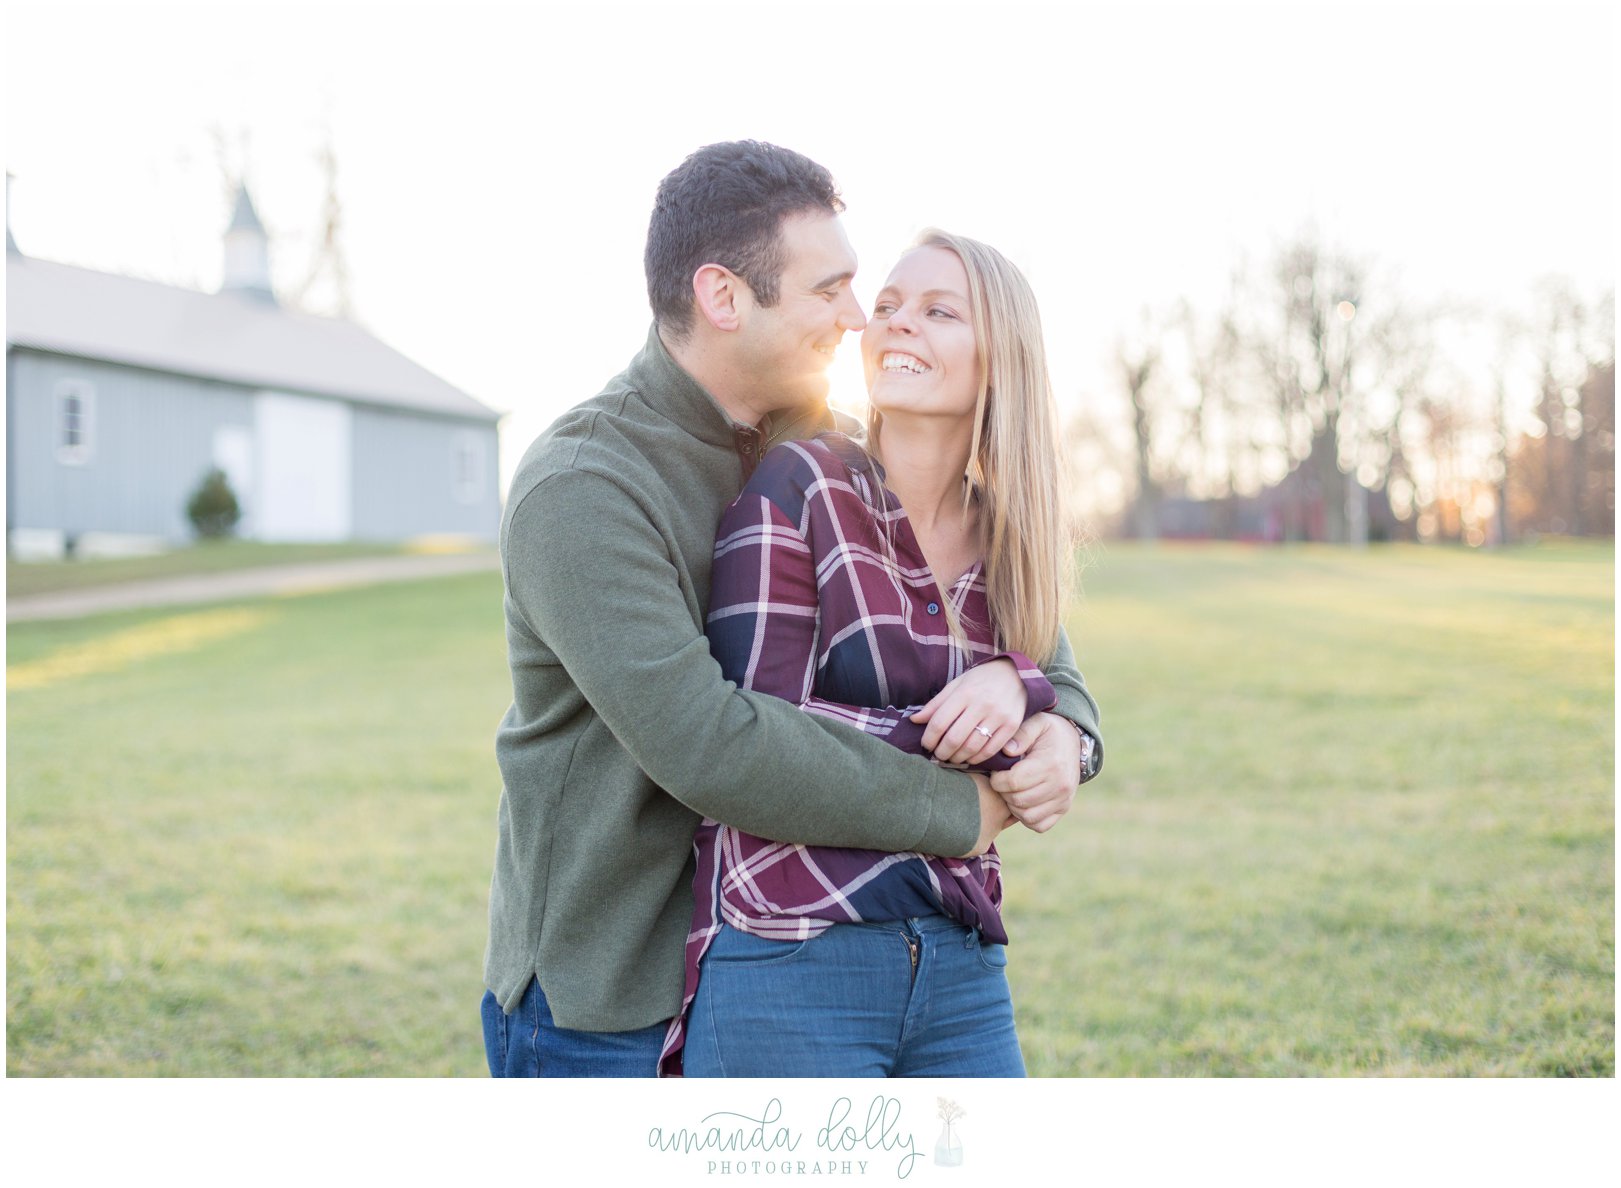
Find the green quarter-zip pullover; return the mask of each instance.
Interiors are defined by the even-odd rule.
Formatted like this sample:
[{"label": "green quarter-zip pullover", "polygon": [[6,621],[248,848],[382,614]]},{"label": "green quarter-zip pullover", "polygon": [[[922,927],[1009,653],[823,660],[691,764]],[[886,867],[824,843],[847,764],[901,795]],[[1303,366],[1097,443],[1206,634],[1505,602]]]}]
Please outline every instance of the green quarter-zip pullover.
[{"label": "green quarter-zip pullover", "polygon": [[[762,434],[738,425],[667,353],[654,327],[642,352],[597,396],[560,417],[526,452],[513,481],[501,528],[506,628],[514,701],[497,731],[496,750],[502,777],[485,983],[509,1012],[536,976],[558,1026],[576,1030],[629,1031],[670,1018],[681,1008],[684,944],[693,915],[691,838],[705,815],[758,835],[800,843],[959,855],[974,845],[979,828],[977,793],[969,777],[902,752],[847,725],[804,713],[783,699],[739,690],[724,679],[703,632],[716,527],[765,445],[835,427],[827,407],[769,418]],[[1059,696],[1057,711],[1097,738],[1097,711],[1064,641],[1048,674]]]}]

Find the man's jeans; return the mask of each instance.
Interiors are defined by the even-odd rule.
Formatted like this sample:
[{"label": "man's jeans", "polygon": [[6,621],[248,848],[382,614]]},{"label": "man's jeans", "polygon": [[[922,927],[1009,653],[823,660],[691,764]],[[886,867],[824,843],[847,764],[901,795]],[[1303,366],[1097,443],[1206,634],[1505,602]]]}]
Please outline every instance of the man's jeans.
[{"label": "man's jeans", "polygon": [[683,1059],[686,1077],[1023,1077],[1025,1070],[1015,1030],[1003,945],[982,944],[978,933],[947,917],[933,916],[881,924],[840,924],[805,942],[766,939],[723,926],[704,957],[698,991],[693,1001]]},{"label": "man's jeans", "polygon": [[481,1009],[487,1059],[492,1077],[655,1077],[658,1060],[667,1029],[667,1022],[630,1032],[595,1032],[557,1028],[537,980],[532,978],[516,1010],[508,1016],[494,995],[486,990]]}]

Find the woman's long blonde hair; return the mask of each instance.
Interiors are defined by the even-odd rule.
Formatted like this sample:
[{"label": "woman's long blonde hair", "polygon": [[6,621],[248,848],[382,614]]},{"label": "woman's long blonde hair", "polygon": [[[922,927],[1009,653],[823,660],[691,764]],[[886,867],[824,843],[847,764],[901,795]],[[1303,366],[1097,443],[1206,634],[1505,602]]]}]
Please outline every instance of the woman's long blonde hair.
[{"label": "woman's long blonde hair", "polygon": [[[1040,318],[1034,294],[1022,273],[995,249],[977,241],[930,228],[922,232],[912,247],[944,248],[959,257],[967,274],[980,372],[974,428],[964,492],[965,505],[978,499],[978,529],[984,562],[989,610],[1000,646],[1046,664],[1056,652],[1063,610],[1072,582],[1076,537],[1066,505],[1066,485],[1058,443],[1058,420],[1047,366]],[[868,449],[879,452],[883,415],[870,405],[867,420]]]}]

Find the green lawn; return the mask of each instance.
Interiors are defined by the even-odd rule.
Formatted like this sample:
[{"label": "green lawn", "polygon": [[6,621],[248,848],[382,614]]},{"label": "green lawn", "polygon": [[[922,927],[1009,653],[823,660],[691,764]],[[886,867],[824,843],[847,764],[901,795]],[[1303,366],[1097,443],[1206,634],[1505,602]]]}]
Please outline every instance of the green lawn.
[{"label": "green lawn", "polygon": [[[1100,549],[1070,630],[1106,717],[1107,769],[1053,833],[1004,837],[1014,993],[1033,1075],[1614,1075],[1613,549],[1562,545],[1496,555],[1402,548],[1352,551],[1110,546]],[[474,1075],[483,1069],[476,1011],[498,782],[490,744],[507,695],[497,576],[481,575],[215,608],[9,627],[7,1064],[10,1075]]]},{"label": "green lawn", "polygon": [[403,551],[402,545],[355,543],[325,544],[280,544],[233,540],[198,543],[189,547],[150,556],[47,562],[23,562],[7,559],[7,596],[16,597],[96,586],[257,567],[397,554]]},{"label": "green lawn", "polygon": [[1007,845],[1017,998],[1031,1070],[1052,1075],[1614,1074],[1613,548],[1554,547],[1499,556],[1424,549],[1248,551],[1233,547],[1140,549],[1104,548],[1070,630],[1103,707],[1108,763],[1054,837],[1017,836]]}]

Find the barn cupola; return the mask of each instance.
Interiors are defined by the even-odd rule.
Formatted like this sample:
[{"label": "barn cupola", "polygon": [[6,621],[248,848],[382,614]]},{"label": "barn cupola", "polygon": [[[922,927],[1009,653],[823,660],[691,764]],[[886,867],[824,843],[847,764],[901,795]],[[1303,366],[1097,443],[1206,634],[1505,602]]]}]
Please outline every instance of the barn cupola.
[{"label": "barn cupola", "polygon": [[224,271],[220,289],[222,293],[235,292],[274,304],[275,298],[271,284],[268,257],[268,236],[256,213],[245,185],[239,186],[234,211],[224,237]]},{"label": "barn cupola", "polygon": [[13,237],[10,224],[10,194],[13,175],[8,172],[6,176],[6,251],[8,255],[21,255],[20,249]]}]

